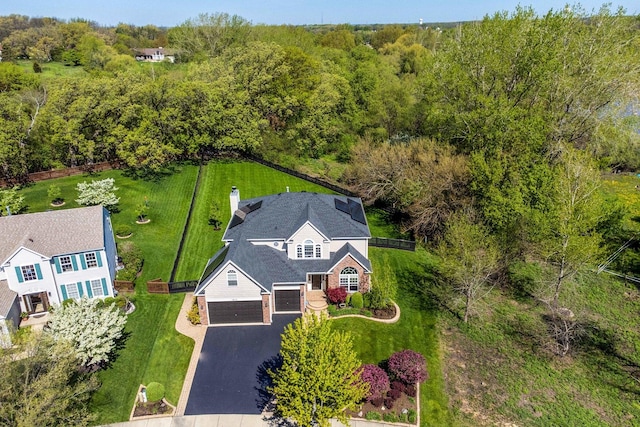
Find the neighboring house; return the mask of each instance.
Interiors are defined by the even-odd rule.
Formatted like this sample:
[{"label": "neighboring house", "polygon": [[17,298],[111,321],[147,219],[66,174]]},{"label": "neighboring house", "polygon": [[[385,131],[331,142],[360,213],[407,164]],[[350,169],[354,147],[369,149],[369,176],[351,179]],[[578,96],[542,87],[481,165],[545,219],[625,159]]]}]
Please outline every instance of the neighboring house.
[{"label": "neighboring house", "polygon": [[234,186],[230,196],[232,217],[223,236],[225,246],[210,259],[195,290],[203,324],[255,323],[270,324],[274,313],[304,312],[308,294],[342,286],[349,292],[368,292],[370,283],[371,264],[368,258],[368,242],[371,237],[361,199],[334,195],[311,193],[283,193],[241,201],[239,192]]},{"label": "neighboring house", "polygon": [[135,54],[135,58],[137,61],[152,62],[159,62],[168,61],[174,63],[175,59],[175,55],[173,51],[162,47],[156,48],[142,48],[134,49]]},{"label": "neighboring house", "polygon": [[8,288],[7,280],[0,280],[0,347],[9,347],[12,345],[10,336],[11,332],[17,330],[20,322],[20,308],[19,299],[17,293]]},{"label": "neighboring house", "polygon": [[[20,311],[32,314],[46,312],[51,304],[59,304],[66,299],[91,298],[102,298],[114,295],[112,284],[116,273],[117,257],[115,241],[108,211],[101,206],[80,208],[0,217],[0,284],[5,283],[10,291],[14,292],[19,302]],[[7,304],[9,296],[5,296],[0,305]]]}]

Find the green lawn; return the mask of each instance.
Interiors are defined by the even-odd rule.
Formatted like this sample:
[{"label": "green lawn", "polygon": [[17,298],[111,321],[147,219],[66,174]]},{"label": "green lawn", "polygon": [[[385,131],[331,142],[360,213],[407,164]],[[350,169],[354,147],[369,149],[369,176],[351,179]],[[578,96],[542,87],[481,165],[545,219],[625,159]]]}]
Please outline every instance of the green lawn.
[{"label": "green lawn", "polygon": [[[102,386],[94,396],[91,405],[92,411],[99,415],[98,423],[114,422],[128,419],[138,386],[149,381],[159,381],[165,385],[167,399],[173,403],[177,403],[193,347],[193,341],[175,331],[174,326],[184,295],[150,295],[146,293],[146,280],[158,277],[168,280],[178,248],[197,174],[197,167],[192,165],[177,165],[173,174],[151,181],[130,178],[118,170],[101,172],[90,176],[74,176],[36,183],[21,190],[30,212],[44,211],[51,208],[47,195],[47,188],[53,183],[60,187],[66,203],[60,210],[77,206],[74,200],[77,196],[75,187],[78,182],[95,179],[114,178],[120,200],[119,211],[111,216],[115,227],[120,224],[130,224],[135,231],[131,239],[141,248],[144,258],[143,274],[136,282],[136,294],[134,298],[137,309],[128,319],[126,329],[128,336],[124,347],[111,367],[98,373]],[[135,225],[135,207],[144,201],[148,197],[150,224]]]},{"label": "green lawn", "polygon": [[[86,180],[114,177],[120,199],[120,211],[112,216],[114,225],[129,224],[135,231],[131,238],[142,250],[145,262],[142,276],[137,281],[134,299],[137,309],[129,318],[126,327],[127,339],[117,358],[109,368],[98,373],[102,386],[92,399],[91,410],[99,416],[97,422],[102,424],[127,420],[139,384],[157,381],[165,385],[167,398],[172,404],[177,402],[193,346],[192,340],[177,333],[174,326],[184,295],[151,295],[146,292],[146,280],[158,277],[168,280],[173,265],[195,184],[198,168],[192,165],[178,165],[172,174],[154,181],[134,179],[118,171],[107,171],[90,176],[76,176],[36,183],[22,190],[30,213],[51,209],[46,191],[53,182],[61,188],[66,204],[62,209],[76,206],[76,183]],[[400,279],[401,291],[397,299],[403,313],[401,321],[393,326],[354,319],[336,320],[335,326],[353,331],[357,348],[363,362],[374,363],[389,357],[392,352],[405,348],[411,348],[424,354],[429,364],[430,378],[422,387],[421,401],[423,425],[447,425],[449,421],[435,321],[435,310],[424,302],[421,291],[433,261],[422,249],[415,253],[371,248],[371,256],[394,267]],[[230,215],[228,196],[232,185],[238,186],[242,200],[283,191],[311,191],[329,193],[327,189],[254,163],[220,161],[204,165],[201,172],[201,181],[175,280],[198,279],[209,258],[222,246],[221,238]],[[384,212],[368,209],[368,217],[373,235],[402,238],[395,227],[388,224]],[[222,211],[223,230],[215,231],[207,224],[210,202],[217,199]],[[134,208],[143,201],[148,199],[150,224],[136,226]]]},{"label": "green lawn", "polygon": [[604,176],[602,182],[604,192],[608,195],[617,199],[627,209],[627,213],[624,224],[628,229],[640,232],[640,178],[636,176],[636,173],[626,173],[624,174],[611,174]]},{"label": "green lawn", "polygon": [[[201,181],[192,216],[176,275],[176,280],[198,280],[208,260],[217,250],[223,246],[221,239],[231,214],[229,200],[229,194],[234,184],[240,191],[241,199],[247,199],[286,191],[288,185],[290,191],[304,191],[324,193],[332,193],[328,189],[261,165],[253,162],[225,162],[221,161],[209,163],[203,167]],[[216,231],[208,223],[209,210],[213,199],[220,205],[222,224],[221,230]]]},{"label": "green lawn", "polygon": [[391,249],[370,248],[370,258],[379,265],[388,264],[394,269],[399,282],[399,288],[396,300],[401,310],[401,318],[397,323],[387,324],[356,318],[334,319],[333,324],[336,329],[350,332],[353,338],[355,348],[363,363],[378,363],[389,358],[392,353],[404,349],[412,349],[424,355],[427,361],[429,378],[420,388],[421,426],[445,426],[451,424],[448,408],[448,401],[445,391],[441,360],[439,339],[436,325],[437,311],[425,298],[422,290],[427,284],[434,261],[426,251],[418,249],[415,253]]}]

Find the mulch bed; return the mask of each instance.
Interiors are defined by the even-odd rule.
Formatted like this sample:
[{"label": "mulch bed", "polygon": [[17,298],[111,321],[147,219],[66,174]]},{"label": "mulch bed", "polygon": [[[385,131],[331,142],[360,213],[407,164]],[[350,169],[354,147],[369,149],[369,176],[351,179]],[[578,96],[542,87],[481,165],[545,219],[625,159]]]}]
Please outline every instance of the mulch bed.
[{"label": "mulch bed", "polygon": [[161,415],[171,413],[173,410],[173,408],[165,403],[164,400],[155,402],[139,403],[136,406],[133,416],[136,417],[155,415]]},{"label": "mulch bed", "polygon": [[389,319],[393,318],[396,314],[396,309],[394,305],[390,305],[390,306],[383,309],[375,309],[370,311],[373,313],[373,318],[385,319]]},{"label": "mulch bed", "polygon": [[400,421],[403,410],[410,410],[417,411],[416,398],[411,398],[404,393],[402,393],[400,397],[394,403],[391,409],[385,407],[384,411],[381,407],[375,407],[371,402],[366,402],[360,405],[360,409],[357,411],[347,411],[347,415],[352,418],[366,419],[366,414],[369,412],[374,412],[380,414],[381,418],[386,414],[393,413],[398,420],[397,422],[407,422],[405,421]]}]

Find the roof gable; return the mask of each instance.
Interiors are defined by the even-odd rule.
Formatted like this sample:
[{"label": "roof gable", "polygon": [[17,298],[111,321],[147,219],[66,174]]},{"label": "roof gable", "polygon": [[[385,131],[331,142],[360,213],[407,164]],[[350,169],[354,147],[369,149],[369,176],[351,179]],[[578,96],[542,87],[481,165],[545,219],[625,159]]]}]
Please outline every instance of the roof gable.
[{"label": "roof gable", "polygon": [[108,214],[102,206],[87,207],[0,217],[0,263],[4,261],[22,247],[50,258],[56,255],[103,249],[105,244],[104,227],[104,219]]}]

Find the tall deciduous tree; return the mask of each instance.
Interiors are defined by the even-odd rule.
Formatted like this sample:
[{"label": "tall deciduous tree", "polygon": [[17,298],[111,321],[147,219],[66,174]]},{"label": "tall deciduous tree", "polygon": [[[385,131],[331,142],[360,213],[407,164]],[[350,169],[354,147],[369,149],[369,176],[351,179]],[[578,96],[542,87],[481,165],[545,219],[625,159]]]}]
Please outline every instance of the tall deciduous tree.
[{"label": "tall deciduous tree", "polygon": [[473,222],[465,215],[459,214],[452,217],[448,222],[444,237],[437,250],[438,255],[442,258],[441,272],[450,283],[457,296],[462,298],[463,311],[463,321],[467,323],[477,304],[490,289],[490,276],[496,272],[498,264],[498,251],[495,243],[487,231],[480,225]]},{"label": "tall deciduous tree", "polygon": [[281,351],[283,366],[275,372],[270,372],[274,384],[270,391],[275,395],[277,412],[282,416],[293,420],[302,427],[321,426],[328,426],[330,418],[335,417],[346,423],[345,409],[351,409],[366,396],[368,386],[360,379],[360,364],[352,347],[351,339],[348,333],[333,331],[326,316],[319,317],[310,314],[296,320],[292,325],[288,325],[282,337]]},{"label": "tall deciduous tree", "polygon": [[111,353],[117,344],[117,340],[121,338],[126,321],[126,317],[122,311],[114,305],[99,307],[99,299],[92,299],[82,298],[74,303],[66,304],[56,308],[47,327],[47,333],[57,340],[71,342],[80,364],[87,366],[97,366],[110,360]]},{"label": "tall deciduous tree", "polygon": [[94,419],[86,407],[92,393],[100,386],[94,376],[78,373],[78,359],[71,344],[64,341],[55,342],[47,334],[32,333],[21,351],[15,351],[0,348],[0,424],[9,427],[32,426],[58,426],[63,425],[86,426]]}]

